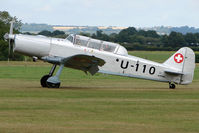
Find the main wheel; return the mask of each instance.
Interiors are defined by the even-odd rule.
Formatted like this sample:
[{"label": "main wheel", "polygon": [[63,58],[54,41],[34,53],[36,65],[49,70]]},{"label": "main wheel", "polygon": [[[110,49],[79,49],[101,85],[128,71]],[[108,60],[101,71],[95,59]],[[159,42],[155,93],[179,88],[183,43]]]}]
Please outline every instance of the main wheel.
[{"label": "main wheel", "polygon": [[50,88],[59,88],[60,87],[60,83],[54,83],[46,82],[47,87]]},{"label": "main wheel", "polygon": [[47,87],[47,83],[46,83],[48,78],[52,76],[48,75],[45,75],[41,78],[40,82],[42,87]]},{"label": "main wheel", "polygon": [[175,89],[175,84],[171,83],[169,85],[170,90],[171,89]]}]

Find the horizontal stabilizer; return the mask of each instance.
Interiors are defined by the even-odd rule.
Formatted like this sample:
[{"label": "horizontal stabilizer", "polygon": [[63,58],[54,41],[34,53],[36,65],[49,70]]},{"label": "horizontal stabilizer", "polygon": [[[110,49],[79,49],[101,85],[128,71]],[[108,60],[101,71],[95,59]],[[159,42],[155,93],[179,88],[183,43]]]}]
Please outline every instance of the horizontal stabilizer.
[{"label": "horizontal stabilizer", "polygon": [[164,72],[168,74],[175,75],[183,75],[183,73],[181,72],[179,72],[171,70],[165,70]]}]

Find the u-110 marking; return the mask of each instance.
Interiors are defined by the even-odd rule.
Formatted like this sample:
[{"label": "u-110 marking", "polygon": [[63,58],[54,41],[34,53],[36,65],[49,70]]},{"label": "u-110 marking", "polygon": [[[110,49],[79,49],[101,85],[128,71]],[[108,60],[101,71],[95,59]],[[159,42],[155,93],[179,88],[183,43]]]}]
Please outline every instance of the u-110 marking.
[{"label": "u-110 marking", "polygon": [[[128,60],[125,64],[124,62],[126,61],[122,60],[121,63],[120,67],[123,69],[126,69],[130,66],[130,67],[134,67],[134,65],[130,65],[129,66],[129,62]],[[156,68],[153,66],[152,65],[149,69],[148,73],[151,75],[155,74]],[[137,72],[140,68],[141,64],[140,66],[139,62],[138,60],[135,66],[135,71]],[[142,73],[146,73],[147,65],[142,65]],[[117,62],[120,60],[116,60]]]}]

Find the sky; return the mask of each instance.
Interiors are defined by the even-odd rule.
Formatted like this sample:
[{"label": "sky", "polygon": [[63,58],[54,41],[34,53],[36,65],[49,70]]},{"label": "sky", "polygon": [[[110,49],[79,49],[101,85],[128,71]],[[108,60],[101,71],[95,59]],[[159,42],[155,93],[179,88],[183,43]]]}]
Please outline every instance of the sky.
[{"label": "sky", "polygon": [[165,26],[186,26],[195,27],[199,28],[199,0],[0,0],[0,11],[8,11],[11,16],[15,16],[24,23],[42,23],[56,25],[66,25],[89,26],[116,26],[127,27],[131,26],[136,27],[142,27]]}]

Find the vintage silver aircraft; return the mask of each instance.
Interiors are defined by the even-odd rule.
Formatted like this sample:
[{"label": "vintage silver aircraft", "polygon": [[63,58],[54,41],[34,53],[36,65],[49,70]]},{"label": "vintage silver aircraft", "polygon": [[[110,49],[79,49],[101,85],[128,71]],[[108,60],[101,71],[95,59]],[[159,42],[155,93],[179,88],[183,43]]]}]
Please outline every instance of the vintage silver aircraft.
[{"label": "vintage silver aircraft", "polygon": [[[56,88],[60,88],[60,81],[59,77],[64,67],[67,67],[84,71],[86,73],[88,72],[93,75],[98,72],[103,73],[131,77],[139,78],[158,81],[165,82],[169,82],[169,88],[175,89],[175,84],[188,84],[192,82],[194,74],[195,64],[195,55],[193,51],[189,47],[184,47],[179,50],[163,63],[159,63],[129,55],[126,49],[122,46],[118,44],[105,41],[98,40],[83,36],[79,35],[75,35],[71,34],[65,39],[54,38],[37,35],[38,36],[18,34],[13,34],[13,21],[10,28],[10,33],[6,33],[4,36],[5,40],[9,40],[9,49],[10,47],[10,42],[13,42],[13,51],[25,55],[32,57],[34,60],[39,59],[53,64],[49,74],[43,76],[40,81],[42,87]],[[56,74],[53,76],[54,71],[57,65],[61,65],[60,66]]]}]

